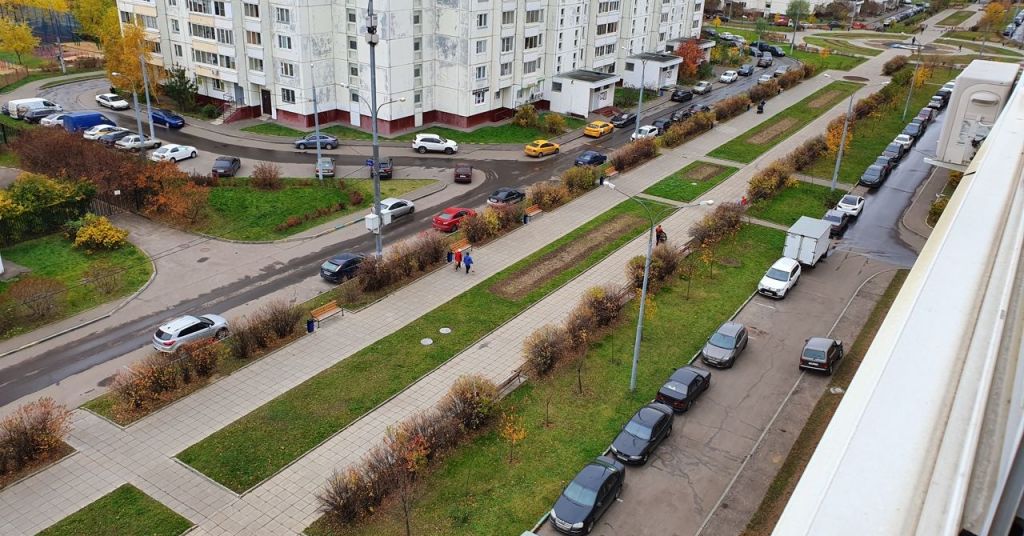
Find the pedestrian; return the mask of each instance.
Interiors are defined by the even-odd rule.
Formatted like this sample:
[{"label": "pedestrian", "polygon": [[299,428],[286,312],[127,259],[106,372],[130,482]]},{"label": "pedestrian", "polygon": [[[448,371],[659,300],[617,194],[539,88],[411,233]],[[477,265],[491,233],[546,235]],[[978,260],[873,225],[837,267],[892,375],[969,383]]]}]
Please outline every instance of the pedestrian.
[{"label": "pedestrian", "polygon": [[[457,250],[454,254],[455,268],[456,272],[460,269],[463,258],[463,254],[461,250]],[[467,256],[468,258],[468,253]]]},{"label": "pedestrian", "polygon": [[446,259],[447,259],[447,263],[451,263],[453,260],[454,255],[452,250],[450,248],[447,252]]},{"label": "pedestrian", "polygon": [[467,253],[464,258],[465,270],[467,275],[470,271],[470,269],[474,261],[470,254],[468,253]]},{"label": "pedestrian", "polygon": [[959,45],[958,46],[958,52],[962,52],[962,44],[961,44]]}]

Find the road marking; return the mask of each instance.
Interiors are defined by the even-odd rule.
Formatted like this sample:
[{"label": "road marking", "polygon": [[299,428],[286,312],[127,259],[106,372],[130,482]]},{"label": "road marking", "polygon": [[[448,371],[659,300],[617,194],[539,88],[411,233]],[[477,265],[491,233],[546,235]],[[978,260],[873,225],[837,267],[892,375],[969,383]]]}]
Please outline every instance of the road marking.
[{"label": "road marking", "polygon": [[774,310],[778,310],[775,306],[768,304],[763,303],[756,301],[751,302],[756,305]]}]

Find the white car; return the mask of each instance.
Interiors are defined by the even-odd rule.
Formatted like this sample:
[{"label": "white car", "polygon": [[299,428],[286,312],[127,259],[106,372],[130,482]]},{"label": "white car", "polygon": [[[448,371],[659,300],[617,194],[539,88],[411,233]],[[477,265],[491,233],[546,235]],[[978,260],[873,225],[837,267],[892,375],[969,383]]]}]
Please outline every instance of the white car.
[{"label": "white car", "polygon": [[731,32],[722,32],[718,34],[719,38],[727,41],[731,41],[735,39],[736,35],[729,33]]},{"label": "white car", "polygon": [[101,106],[116,110],[127,110],[129,106],[128,102],[116,94],[110,93],[100,94],[95,97],[96,102]]},{"label": "white car", "polygon": [[40,125],[46,127],[50,127],[63,126],[63,119],[69,112],[59,112],[48,115],[40,120]]},{"label": "white car", "polygon": [[652,138],[657,136],[660,132],[659,128],[652,125],[646,125],[641,127],[631,135],[631,140],[635,140],[643,138]]},{"label": "white car", "polygon": [[892,141],[903,145],[905,149],[909,150],[914,142],[914,138],[906,134],[900,134]]},{"label": "white car", "polygon": [[142,150],[147,150],[153,148],[159,148],[163,142],[159,140],[136,134],[132,134],[122,138],[115,143],[116,148],[124,150],[129,150],[135,152]]},{"label": "white car", "polygon": [[120,130],[128,130],[124,128],[105,124],[100,124],[85,130],[83,134],[83,138],[89,140],[97,140],[102,136],[109,133]]},{"label": "white car", "polygon": [[198,155],[195,147],[175,144],[170,144],[165,146],[160,147],[149,156],[150,160],[155,161],[168,161],[172,163],[190,158],[194,158]]},{"label": "white car", "polygon": [[733,83],[738,79],[738,75],[737,71],[731,70],[726,71],[720,76],[719,81],[723,83]]},{"label": "white car", "polygon": [[[392,222],[396,219],[400,217],[413,214],[415,210],[413,201],[396,198],[386,198],[381,201],[381,215],[387,220],[389,214]],[[374,207],[371,206],[371,213],[374,213]]]},{"label": "white car", "polygon": [[228,322],[222,316],[211,314],[196,317],[188,315],[175,319],[160,326],[153,336],[151,345],[158,351],[167,353],[174,352],[180,345],[208,338],[223,339],[228,336],[229,332]]},{"label": "white car", "polygon": [[768,74],[763,74],[758,78],[757,83],[758,84],[764,84],[769,82],[773,79],[772,75]]},{"label": "white car", "polygon": [[712,90],[712,84],[705,81],[701,81],[694,85],[692,91],[696,94],[706,94]]},{"label": "white car", "polygon": [[843,196],[835,208],[839,211],[847,214],[852,217],[858,217],[863,209],[865,201],[865,197],[849,194]]},{"label": "white car", "polygon": [[439,135],[428,133],[422,133],[416,135],[415,139],[412,144],[412,148],[421,154],[429,151],[436,152],[444,152],[445,154],[452,155],[458,151],[458,144],[453,140],[449,140]]},{"label": "white car", "polygon": [[787,257],[782,257],[773,264],[758,284],[757,292],[763,295],[780,299],[785,297],[788,291],[794,287],[797,283],[801,272],[800,264],[795,260]]}]

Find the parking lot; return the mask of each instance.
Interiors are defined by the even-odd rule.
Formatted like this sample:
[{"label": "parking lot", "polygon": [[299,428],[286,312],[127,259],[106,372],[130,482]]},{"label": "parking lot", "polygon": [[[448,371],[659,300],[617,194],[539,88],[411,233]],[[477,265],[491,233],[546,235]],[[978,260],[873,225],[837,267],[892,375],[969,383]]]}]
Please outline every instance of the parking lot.
[{"label": "parking lot", "polygon": [[[737,473],[793,390],[805,395],[823,392],[829,380],[824,374],[801,374],[797,367],[799,354],[807,336],[828,336],[834,325],[833,337],[843,340],[848,350],[874,305],[874,299],[853,299],[863,283],[882,271],[867,287],[884,290],[894,267],[856,254],[838,251],[814,268],[805,269],[798,284],[783,301],[756,296],[745,305],[735,319],[749,327],[749,344],[732,369],[712,369],[711,387],[689,412],[675,417],[674,432],[657,450],[645,466],[627,468],[625,484],[619,503],[610,507],[592,533],[607,536],[636,535],[696,535]],[[551,535],[558,533],[546,522],[538,534]],[[803,423],[794,423],[793,438]],[[761,495],[751,498],[755,507]],[[780,452],[779,464],[787,452]]]}]

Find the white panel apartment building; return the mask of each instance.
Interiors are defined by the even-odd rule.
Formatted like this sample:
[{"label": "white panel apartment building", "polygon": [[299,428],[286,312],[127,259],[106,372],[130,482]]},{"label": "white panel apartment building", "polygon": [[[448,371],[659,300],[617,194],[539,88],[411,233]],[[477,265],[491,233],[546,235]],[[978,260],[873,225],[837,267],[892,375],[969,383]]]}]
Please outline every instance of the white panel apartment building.
[{"label": "white panel apartment building", "polygon": [[[665,51],[681,38],[699,36],[703,0],[382,0],[373,4],[379,17],[380,42],[377,47],[377,86],[382,134],[434,122],[466,127],[511,116],[511,108],[528,101],[548,102],[554,75],[580,70],[620,73],[631,54]],[[366,0],[117,0],[122,23],[136,22],[145,27],[153,49],[153,62],[162,66],[181,65],[197,77],[200,95],[234,104],[243,116],[267,115],[285,122],[311,126],[315,99],[322,122],[343,121],[369,129],[369,47],[365,39]],[[618,80],[615,75],[606,77],[610,84]]]}]

